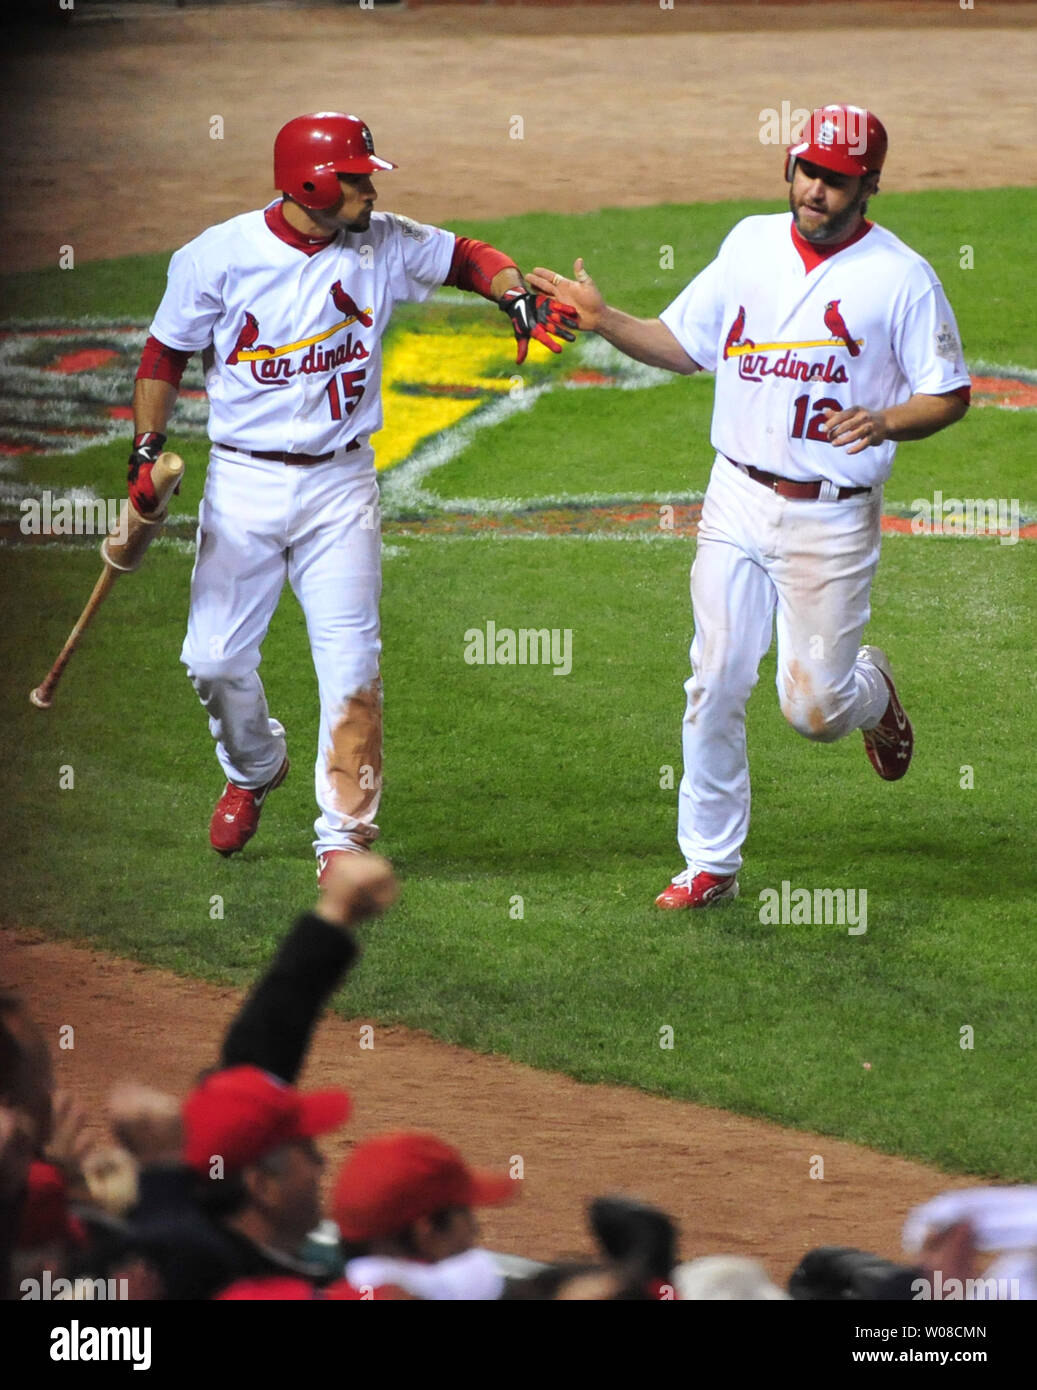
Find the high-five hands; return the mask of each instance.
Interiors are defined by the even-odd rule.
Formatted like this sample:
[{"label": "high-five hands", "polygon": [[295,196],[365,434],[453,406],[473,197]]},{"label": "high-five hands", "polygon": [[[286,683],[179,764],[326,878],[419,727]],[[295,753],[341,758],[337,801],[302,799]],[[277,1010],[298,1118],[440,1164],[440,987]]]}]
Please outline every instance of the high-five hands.
[{"label": "high-five hands", "polygon": [[529,284],[544,293],[555,295],[565,299],[567,310],[576,318],[575,327],[582,331],[595,331],[598,327],[607,304],[595,283],[586,270],[582,258],[577,258],[574,264],[573,278],[569,279],[547,268],[538,267],[527,277]]}]

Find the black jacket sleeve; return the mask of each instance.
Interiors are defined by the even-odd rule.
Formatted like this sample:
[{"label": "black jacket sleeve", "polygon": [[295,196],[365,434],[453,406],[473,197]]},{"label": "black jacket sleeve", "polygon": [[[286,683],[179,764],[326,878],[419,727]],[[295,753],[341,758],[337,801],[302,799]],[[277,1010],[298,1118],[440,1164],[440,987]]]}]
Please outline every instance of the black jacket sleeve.
[{"label": "black jacket sleeve", "polygon": [[220,1062],[222,1068],[244,1065],[256,1066],[293,1085],[298,1077],[315,1026],[326,1004],[360,954],[358,942],[350,930],[332,925],[314,913],[300,915],[264,976],[258,981],[234,1019],[224,1039]]}]

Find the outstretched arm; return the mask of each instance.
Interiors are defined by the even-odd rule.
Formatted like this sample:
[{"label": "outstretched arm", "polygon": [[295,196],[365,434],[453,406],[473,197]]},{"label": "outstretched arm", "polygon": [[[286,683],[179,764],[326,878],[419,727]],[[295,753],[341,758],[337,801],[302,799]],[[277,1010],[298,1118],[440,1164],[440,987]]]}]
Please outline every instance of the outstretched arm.
[{"label": "outstretched arm", "polygon": [[681,374],[689,375],[701,370],[700,366],[688,355],[667,326],[659,318],[641,319],[609,306],[585,268],[581,257],[574,264],[574,278],[569,279],[547,268],[537,267],[528,277],[530,285],[543,293],[556,296],[575,308],[578,316],[577,328],[595,332],[627,355],[646,364]]}]

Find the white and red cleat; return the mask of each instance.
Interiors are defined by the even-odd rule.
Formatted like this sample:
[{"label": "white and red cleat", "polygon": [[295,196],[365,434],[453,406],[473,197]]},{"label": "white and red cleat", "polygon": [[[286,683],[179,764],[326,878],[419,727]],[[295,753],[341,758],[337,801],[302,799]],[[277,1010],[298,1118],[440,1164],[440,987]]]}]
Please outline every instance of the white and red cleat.
[{"label": "white and red cleat", "polygon": [[718,902],[736,898],[739,891],[737,877],[733,875],[719,877],[703,871],[693,875],[691,869],[686,869],[674,878],[672,882],[655,900],[655,906],[664,909],[698,909],[710,906]]},{"label": "white and red cleat", "polygon": [[284,781],[291,766],[286,756],[274,779],[260,788],[248,789],[229,782],[215,808],[210,824],[210,843],[215,850],[226,857],[240,851],[256,832],[262,807],[267,795]]},{"label": "white and red cleat", "polygon": [[860,649],[857,659],[866,658],[879,670],[888,686],[890,698],[884,714],[878,725],[871,729],[862,731],[866,752],[875,771],[883,780],[893,781],[902,778],[909,767],[913,752],[913,730],[897,694],[889,661],[884,651],[878,647],[865,646]]}]

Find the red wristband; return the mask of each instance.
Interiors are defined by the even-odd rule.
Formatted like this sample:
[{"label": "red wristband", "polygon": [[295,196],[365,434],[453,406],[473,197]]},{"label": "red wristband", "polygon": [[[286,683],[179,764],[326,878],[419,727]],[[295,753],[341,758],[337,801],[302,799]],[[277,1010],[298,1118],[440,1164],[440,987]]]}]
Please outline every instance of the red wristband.
[{"label": "red wristband", "polygon": [[488,244],[463,237],[457,235],[451,265],[445,284],[478,293],[493,301],[491,290],[492,281],[503,268],[518,269],[512,259]]},{"label": "red wristband", "polygon": [[153,336],[149,335],[144,346],[135,379],[156,379],[165,381],[178,390],[185,367],[192,353],[168,347]]}]

